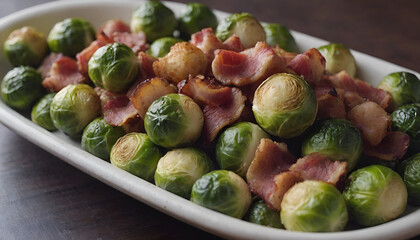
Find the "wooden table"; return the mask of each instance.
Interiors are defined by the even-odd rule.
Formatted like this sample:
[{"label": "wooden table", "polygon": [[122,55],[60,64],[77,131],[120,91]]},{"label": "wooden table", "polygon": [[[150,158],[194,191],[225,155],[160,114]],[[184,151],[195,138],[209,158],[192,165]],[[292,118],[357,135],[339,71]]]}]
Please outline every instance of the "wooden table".
[{"label": "wooden table", "polygon": [[[191,239],[217,239],[217,237],[180,222],[137,201],[100,182],[67,164],[19,136],[0,124],[0,239]],[[351,48],[420,72],[420,1],[414,0],[395,1],[365,0],[345,1],[327,0],[323,1],[249,0],[211,1],[207,0],[202,2],[213,8],[230,12],[249,12],[262,21],[282,23],[292,29],[334,42],[342,43]],[[49,1],[47,0],[16,0],[1,2],[0,17],[23,8]]]}]

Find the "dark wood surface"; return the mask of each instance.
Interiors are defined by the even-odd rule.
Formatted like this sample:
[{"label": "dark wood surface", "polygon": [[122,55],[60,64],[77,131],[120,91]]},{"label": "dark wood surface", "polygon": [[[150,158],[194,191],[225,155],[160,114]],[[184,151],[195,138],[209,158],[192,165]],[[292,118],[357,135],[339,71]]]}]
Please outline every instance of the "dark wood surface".
[{"label": "dark wood surface", "polygon": [[[0,124],[0,239],[193,239],[217,239],[217,237],[180,222],[137,201],[100,182],[67,164],[19,136]],[[262,21],[282,23],[292,29],[334,42],[342,43],[351,48],[420,72],[420,1],[415,0],[393,1],[366,1],[362,0],[348,1],[325,0],[321,1],[238,0],[220,1],[207,0],[202,2],[213,8],[230,12],[249,12]],[[17,0],[11,1],[1,0],[0,17],[24,8],[49,1],[47,0]]]}]

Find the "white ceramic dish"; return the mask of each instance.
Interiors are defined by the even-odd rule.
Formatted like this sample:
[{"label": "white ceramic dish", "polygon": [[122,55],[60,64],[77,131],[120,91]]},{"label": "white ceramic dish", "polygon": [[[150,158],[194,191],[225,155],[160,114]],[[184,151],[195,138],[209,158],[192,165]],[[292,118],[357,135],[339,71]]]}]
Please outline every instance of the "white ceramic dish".
[{"label": "white ceramic dish", "polygon": [[[261,226],[233,218],[199,206],[161,189],[102,160],[91,155],[80,148],[80,144],[71,140],[62,133],[51,133],[39,127],[23,116],[10,108],[0,101],[0,122],[24,137],[70,164],[103,182],[134,198],[151,206],[158,210],[201,229],[225,238],[238,239],[374,239],[402,239],[412,237],[420,234],[420,210],[416,208],[409,208],[403,217],[388,223],[373,227],[355,230],[332,233],[301,233],[282,230]],[[12,30],[25,25],[33,26],[46,34],[55,23],[67,17],[81,17],[87,19],[96,27],[109,19],[119,18],[128,22],[133,9],[139,5],[139,1],[130,1],[126,0],[112,1],[73,0],[52,2],[20,11],[0,19],[0,44],[4,41]],[[420,77],[418,73],[361,53],[352,51],[358,64],[358,76],[376,86],[380,80],[389,73],[396,71],[410,71]],[[325,44],[326,41],[293,31],[294,36],[301,50],[307,49]],[[0,74],[1,78],[11,67],[5,58],[4,54],[0,54]],[[164,3],[176,13],[182,8],[182,4],[168,2]],[[229,14],[217,11],[217,15],[221,18]]]}]

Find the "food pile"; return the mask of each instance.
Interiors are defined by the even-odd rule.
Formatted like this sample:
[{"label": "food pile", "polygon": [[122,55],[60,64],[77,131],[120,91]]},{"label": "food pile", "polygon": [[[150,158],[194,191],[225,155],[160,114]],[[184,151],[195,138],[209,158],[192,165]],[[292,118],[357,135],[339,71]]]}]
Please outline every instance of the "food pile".
[{"label": "food pile", "polygon": [[80,142],[83,149],[113,165],[204,207],[258,224],[295,231],[320,232],[344,230],[350,222],[365,226],[373,226],[393,220],[404,212],[407,205],[420,206],[420,86],[420,81],[413,73],[397,72],[388,74],[377,87],[357,78],[356,62],[348,48],[342,44],[333,43],[300,51],[292,35],[286,27],[278,23],[262,24],[249,13],[237,13],[219,21],[208,6],[198,3],[188,3],[178,17],[160,1],[146,1],[133,10],[130,24],[112,18],[95,31],[88,21],[78,18],[69,18],[55,24],[47,36],[30,26],[14,30],[3,44],[5,53],[13,67],[1,81],[1,94],[4,102],[20,112],[31,111],[31,121],[50,131],[61,131]]}]

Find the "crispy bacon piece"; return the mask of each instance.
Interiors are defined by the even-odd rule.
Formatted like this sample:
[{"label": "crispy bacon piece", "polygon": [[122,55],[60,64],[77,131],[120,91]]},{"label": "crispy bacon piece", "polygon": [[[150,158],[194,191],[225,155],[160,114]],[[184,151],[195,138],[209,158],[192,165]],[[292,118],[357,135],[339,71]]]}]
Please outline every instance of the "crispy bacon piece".
[{"label": "crispy bacon piece", "polygon": [[101,37],[102,33],[106,34],[107,36],[111,36],[115,33],[120,32],[125,32],[129,33],[131,32],[130,27],[127,23],[118,19],[114,19],[107,21],[106,23],[99,28],[96,34],[97,39],[99,39]]},{"label": "crispy bacon piece", "polygon": [[54,53],[51,53],[44,59],[41,65],[38,69],[44,79],[45,78],[48,76],[52,66],[59,58],[63,57],[63,54],[59,53],[58,54]]},{"label": "crispy bacon piece", "polygon": [[92,57],[96,50],[103,46],[107,45],[107,44],[112,42],[112,41],[106,38],[101,38],[99,41],[99,39],[94,41],[87,47],[79,53],[76,56],[77,61],[80,73],[81,72],[87,79],[88,77],[88,63],[91,57]]},{"label": "crispy bacon piece", "polygon": [[42,82],[43,86],[51,91],[56,92],[60,91],[60,90],[68,85],[73,84],[83,83],[86,79],[79,71],[77,63],[73,58],[68,57],[64,56],[60,56],[51,66],[46,78]]},{"label": "crispy bacon piece", "polygon": [[153,70],[153,64],[156,60],[154,57],[144,52],[140,52],[137,58],[140,64],[141,68],[140,67],[141,75],[147,78],[152,78],[156,76]]},{"label": "crispy bacon piece", "polygon": [[279,56],[283,58],[286,64],[286,65],[294,58],[299,54],[292,52],[288,52],[281,48],[277,45],[272,49],[279,55]]},{"label": "crispy bacon piece", "polygon": [[360,96],[369,100],[375,102],[381,106],[382,108],[387,109],[391,100],[391,95],[387,92],[382,89],[376,88],[371,85],[368,83],[358,79],[355,80],[356,89]]},{"label": "crispy bacon piece", "polygon": [[115,32],[110,38],[115,42],[124,44],[131,48],[136,55],[141,51],[145,51],[147,50],[149,46],[146,41],[146,35],[142,32],[135,33],[123,32]]},{"label": "crispy bacon piece", "polygon": [[378,145],[374,146],[367,144],[364,145],[364,154],[371,157],[377,158],[383,160],[398,160],[402,159],[406,152],[409,146],[410,142],[410,138],[407,134],[397,131],[392,131],[387,133],[385,137]]},{"label": "crispy bacon piece", "polygon": [[301,54],[299,54],[288,62],[287,67],[293,70],[296,74],[301,76],[308,82],[313,86],[318,85],[321,78],[325,72],[325,63],[326,63],[325,59],[317,49],[312,48]]},{"label": "crispy bacon piece", "polygon": [[315,87],[314,90],[315,90],[318,106],[317,118],[335,118],[346,119],[346,111],[345,106],[343,102],[340,97],[339,97],[335,88],[329,87]]}]

